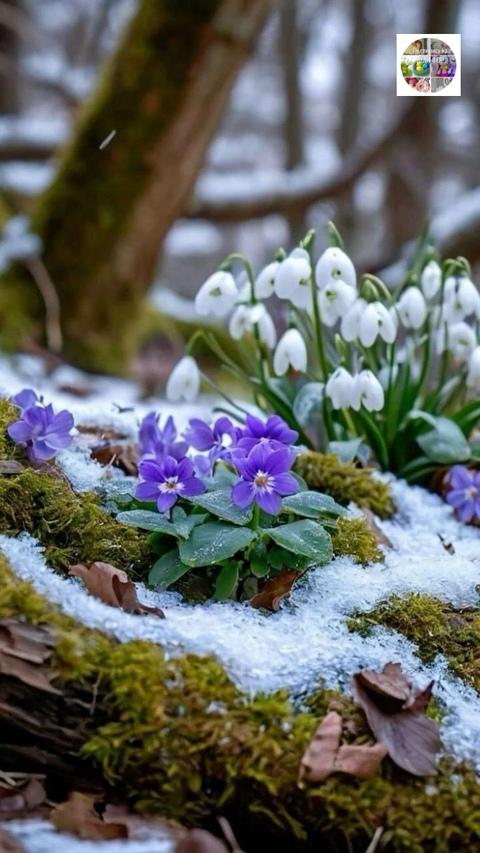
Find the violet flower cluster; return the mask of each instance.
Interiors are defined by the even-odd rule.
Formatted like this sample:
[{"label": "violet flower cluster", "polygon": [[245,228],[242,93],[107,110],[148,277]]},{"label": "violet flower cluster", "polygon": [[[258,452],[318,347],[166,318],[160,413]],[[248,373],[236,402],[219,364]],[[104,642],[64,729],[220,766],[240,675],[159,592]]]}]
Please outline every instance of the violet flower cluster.
[{"label": "violet flower cluster", "polygon": [[55,414],[51,404],[44,404],[43,399],[36,394],[32,389],[25,389],[10,399],[20,409],[20,418],[11,424],[7,429],[9,437],[17,444],[25,448],[28,458],[33,462],[41,462],[54,458],[59,451],[68,448],[74,439],[71,431],[74,425],[73,415],[67,410],[63,410]]},{"label": "violet flower cluster", "polygon": [[480,520],[480,471],[471,470],[462,465],[454,465],[450,470],[448,477],[448,484],[449,488],[446,496],[446,500],[450,505],[454,507],[456,514],[460,521],[467,523]]},{"label": "violet flower cluster", "polygon": [[[274,414],[264,421],[249,414],[244,427],[237,426],[226,416],[220,417],[211,425],[198,418],[191,419],[183,437],[179,437],[173,418],[169,417],[162,428],[156,415],[153,411],[145,417],[140,426],[139,440],[143,457],[138,468],[141,479],[136,491],[136,499],[156,502],[158,510],[163,513],[169,511],[180,498],[191,498],[202,493],[207,489],[203,478],[210,477],[219,459],[233,468],[239,476],[231,491],[231,500],[238,507],[245,508],[254,503],[267,513],[274,515],[280,513],[282,497],[296,493],[299,488],[297,481],[290,471],[296,456],[293,446],[299,435],[278,416]],[[191,458],[187,456],[188,449],[200,452]]]}]

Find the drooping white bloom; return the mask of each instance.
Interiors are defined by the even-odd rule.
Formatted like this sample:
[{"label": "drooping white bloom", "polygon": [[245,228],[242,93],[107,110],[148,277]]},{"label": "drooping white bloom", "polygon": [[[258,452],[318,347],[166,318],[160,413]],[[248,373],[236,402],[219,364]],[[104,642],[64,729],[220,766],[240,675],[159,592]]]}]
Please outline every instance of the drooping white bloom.
[{"label": "drooping white bloom", "polygon": [[327,285],[318,292],[318,305],[322,321],[326,326],[331,327],[341,318],[355,301],[357,294],[355,288],[341,280],[331,279]]},{"label": "drooping white bloom", "polygon": [[416,287],[413,286],[406,289],[400,298],[396,306],[398,314],[402,323],[405,328],[418,329],[424,324],[427,314],[427,309],[425,299],[421,291]]},{"label": "drooping white bloom", "polygon": [[467,318],[473,314],[480,320],[480,294],[472,281],[466,276],[449,276],[445,282],[444,291],[443,316],[446,322],[451,323],[456,323]]},{"label": "drooping white bloom", "polygon": [[326,384],[325,392],[327,396],[331,401],[334,409],[348,408],[351,404],[354,386],[354,378],[344,367],[338,367],[330,377]]},{"label": "drooping white bloom", "polygon": [[271,316],[266,310],[260,318],[258,322],[258,326],[260,339],[268,349],[273,350],[276,344],[277,335],[275,326]]},{"label": "drooping white bloom", "polygon": [[382,385],[371,370],[366,369],[361,371],[354,377],[351,401],[350,405],[355,411],[359,411],[362,404],[368,411],[380,411],[384,405],[384,391]]},{"label": "drooping white bloom", "polygon": [[462,321],[445,326],[439,330],[437,337],[437,353],[442,354],[446,349],[461,361],[466,360],[474,350],[477,344],[476,336],[472,328],[466,323]]},{"label": "drooping white bloom", "polygon": [[441,286],[442,274],[439,264],[436,261],[430,260],[423,269],[421,276],[421,288],[426,299],[428,300],[434,298]]},{"label": "drooping white bloom", "polygon": [[274,354],[273,363],[274,372],[278,376],[284,375],[290,367],[299,372],[305,372],[307,365],[307,352],[305,343],[298,330],[292,328],[287,330],[281,338],[277,346]]},{"label": "drooping white bloom", "polygon": [[188,402],[193,402],[198,395],[200,387],[200,373],[196,362],[194,358],[187,355],[182,358],[173,369],[168,379],[166,387],[166,396],[169,401],[173,402],[177,402],[183,399]]},{"label": "drooping white bloom", "polygon": [[219,270],[208,278],[201,287],[195,298],[195,308],[197,313],[204,316],[211,315],[218,317],[225,317],[232,309],[236,301],[238,294],[237,287],[234,279],[231,273]]},{"label": "drooping white bloom", "polygon": [[379,335],[386,343],[391,343],[395,340],[397,332],[396,317],[379,301],[368,303],[361,297],[354,302],[343,317],[341,328],[341,333],[345,340],[352,341],[358,338],[365,347],[369,347],[373,345]]},{"label": "drooping white bloom", "polygon": [[273,295],[276,276],[280,263],[275,261],[270,263],[261,270],[255,281],[255,295],[257,299],[265,299]]},{"label": "drooping white bloom", "polygon": [[275,276],[274,290],[277,296],[282,299],[287,299],[297,307],[304,310],[309,308],[311,303],[310,284],[311,270],[309,254],[304,249],[296,248],[289,256],[279,263]]},{"label": "drooping white bloom", "polygon": [[260,322],[261,318],[265,315],[266,310],[263,304],[258,303],[254,305],[247,305],[243,304],[238,306],[233,313],[229,322],[229,334],[235,340],[240,340],[244,335],[252,332],[255,324]]},{"label": "drooping white bloom", "polygon": [[351,287],[355,288],[357,280],[354,266],[348,255],[342,249],[335,247],[328,247],[322,254],[318,260],[315,271],[317,285],[321,290],[328,285],[331,279],[341,280]]},{"label": "drooping white bloom", "polygon": [[468,362],[468,369],[466,383],[468,388],[480,394],[480,346],[476,346],[474,350],[471,353]]}]

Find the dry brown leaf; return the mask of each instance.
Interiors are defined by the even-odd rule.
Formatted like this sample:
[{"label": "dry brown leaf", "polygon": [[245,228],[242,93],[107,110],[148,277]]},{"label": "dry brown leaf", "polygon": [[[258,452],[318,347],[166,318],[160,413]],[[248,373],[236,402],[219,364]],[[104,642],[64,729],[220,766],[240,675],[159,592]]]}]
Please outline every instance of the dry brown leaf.
[{"label": "dry brown leaf", "polygon": [[0,462],[0,475],[14,475],[20,473],[25,467],[19,462],[15,460],[1,459]]},{"label": "dry brown leaf", "polygon": [[55,807],[50,814],[50,819],[57,830],[70,833],[82,839],[93,840],[108,840],[128,837],[128,830],[125,823],[104,822],[94,808],[95,803],[99,798],[95,795],[72,791],[67,801]]},{"label": "dry brown leaf", "polygon": [[25,849],[24,846],[6,831],[0,827],[0,853],[25,853]]},{"label": "dry brown leaf", "polygon": [[73,565],[69,567],[69,575],[81,578],[90,594],[100,599],[110,606],[116,607],[132,613],[157,615],[160,619],[166,617],[161,609],[145,605],[138,601],[135,586],[124,571],[104,562],[97,562]]},{"label": "dry brown leaf", "polygon": [[53,675],[47,663],[51,656],[53,645],[53,639],[47,630],[39,626],[34,626],[12,619],[0,620],[0,673],[15,678],[32,687],[42,691],[57,694],[61,692],[52,686],[51,681]]},{"label": "dry brown leaf", "polygon": [[378,742],[385,745],[392,760],[400,767],[415,775],[421,776],[437,774],[435,759],[440,746],[438,725],[424,714],[431,697],[433,682],[422,691],[416,691],[401,671],[400,665],[387,664],[382,673],[364,671],[353,676],[352,683],[354,698],[364,711],[369,725]]},{"label": "dry brown leaf", "polygon": [[102,819],[104,823],[124,824],[126,828],[128,838],[143,840],[147,831],[150,838],[154,836],[160,841],[168,840],[175,841],[186,835],[187,830],[178,824],[161,818],[151,817],[147,817],[137,814],[132,814],[125,805],[119,804],[107,804],[102,814]]},{"label": "dry brown leaf", "polygon": [[121,470],[126,474],[132,476],[137,476],[138,472],[138,451],[136,446],[131,444],[119,444],[103,443],[92,448],[90,456],[102,465],[115,467]]},{"label": "dry brown leaf", "polygon": [[342,732],[342,717],[335,711],[330,711],[321,722],[314,735],[302,758],[299,775],[299,782],[313,783],[325,781],[333,772],[341,772],[364,779],[370,778],[377,773],[381,762],[387,753],[387,749],[382,744],[366,745],[339,745]]},{"label": "dry brown leaf", "polygon": [[249,602],[252,607],[257,608],[263,608],[274,611],[278,611],[281,603],[290,593],[296,581],[302,573],[291,570],[283,570],[277,575],[265,582],[261,590],[252,597]]}]

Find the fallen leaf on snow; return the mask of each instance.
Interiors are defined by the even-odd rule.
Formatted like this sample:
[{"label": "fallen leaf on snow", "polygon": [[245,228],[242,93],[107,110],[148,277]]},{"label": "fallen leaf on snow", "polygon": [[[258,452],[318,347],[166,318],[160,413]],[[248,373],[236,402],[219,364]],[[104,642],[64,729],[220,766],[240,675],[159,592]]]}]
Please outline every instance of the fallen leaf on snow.
[{"label": "fallen leaf on snow", "polygon": [[93,447],[90,453],[91,457],[102,465],[115,467],[121,470],[126,474],[132,476],[136,476],[138,472],[138,451],[136,446],[129,444],[116,444],[104,443]]},{"label": "fallen leaf on snow", "polygon": [[96,795],[82,793],[77,791],[72,791],[67,801],[55,807],[50,814],[50,820],[57,830],[70,833],[82,839],[91,840],[106,840],[128,838],[128,830],[125,823],[106,822],[101,819],[94,806],[98,799]]},{"label": "fallen leaf on snow", "polygon": [[354,674],[352,681],[352,689],[355,700],[362,707],[370,727],[378,742],[385,745],[392,760],[400,767],[415,775],[421,776],[436,774],[437,770],[435,759],[440,746],[439,730],[436,723],[424,714],[431,698],[433,682],[419,692],[401,670],[401,665],[388,663],[381,673],[367,670]]},{"label": "fallen leaf on snow", "polygon": [[278,611],[281,603],[291,591],[295,582],[302,573],[296,571],[282,570],[278,575],[266,581],[261,590],[252,597],[249,602],[252,607],[257,608],[263,608],[274,611]]},{"label": "fallen leaf on snow", "polygon": [[138,601],[135,585],[128,577],[126,573],[109,564],[100,561],[91,563],[76,564],[69,567],[69,575],[81,578],[90,594],[100,599],[108,605],[122,609],[127,612],[142,614],[151,614],[162,618],[166,617],[161,609],[145,605]]},{"label": "fallen leaf on snow", "polygon": [[388,752],[384,744],[362,745],[340,745],[342,730],[342,717],[335,711],[330,711],[321,722],[303,756],[301,762],[299,776],[299,782],[313,783],[325,781],[332,773],[341,772],[363,779],[368,779],[376,774],[382,760]]}]

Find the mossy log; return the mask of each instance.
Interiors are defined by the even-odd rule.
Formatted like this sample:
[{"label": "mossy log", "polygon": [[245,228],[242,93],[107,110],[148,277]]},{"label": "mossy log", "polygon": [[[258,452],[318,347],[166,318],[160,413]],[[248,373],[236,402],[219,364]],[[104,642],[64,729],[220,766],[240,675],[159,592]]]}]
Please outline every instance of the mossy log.
[{"label": "mossy log", "polygon": [[[82,114],[72,142],[63,155],[56,178],[34,209],[32,228],[43,240],[45,265],[59,293],[66,357],[86,368],[112,372],[124,368],[135,341],[135,321],[139,316],[145,291],[151,284],[162,240],[186,203],[238,72],[249,54],[270,6],[270,0],[197,0],[193,3],[180,3],[176,0],[142,0],[116,52],[105,70],[99,88]],[[43,327],[43,307],[34,286],[25,273],[18,268],[5,275],[0,288],[0,311],[3,337],[12,345],[19,336],[39,336]],[[114,129],[117,134],[103,150],[99,147]]]}]

